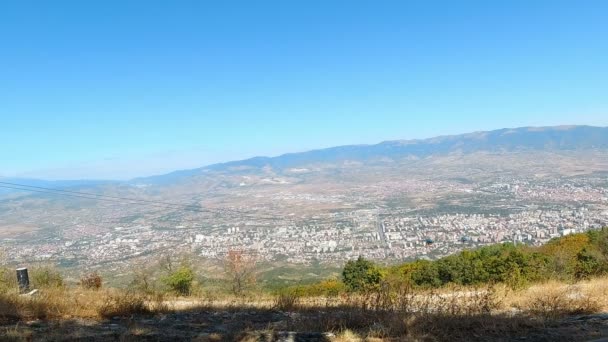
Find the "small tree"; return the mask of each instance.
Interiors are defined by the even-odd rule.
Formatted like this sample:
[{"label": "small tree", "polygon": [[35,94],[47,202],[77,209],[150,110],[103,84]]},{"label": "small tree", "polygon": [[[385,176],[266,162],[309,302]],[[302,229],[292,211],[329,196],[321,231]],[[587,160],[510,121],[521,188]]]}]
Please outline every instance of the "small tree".
[{"label": "small tree", "polygon": [[182,265],[176,270],[163,278],[163,282],[173,291],[178,294],[185,296],[190,295],[194,278],[194,273],[191,268],[185,265]]},{"label": "small tree", "polygon": [[174,257],[169,254],[167,254],[162,256],[159,262],[159,266],[161,270],[167,273],[172,273],[176,267],[176,263]]},{"label": "small tree", "polygon": [[153,274],[151,270],[143,268],[134,272],[134,276],[129,285],[130,289],[140,293],[151,294],[156,291],[155,282],[153,278]]},{"label": "small tree", "polygon": [[345,266],[342,273],[343,282],[350,291],[361,291],[370,290],[378,286],[381,280],[381,274],[379,269],[374,263],[360,256],[356,261],[349,260]]},{"label": "small tree", "polygon": [[593,276],[601,274],[605,271],[605,266],[602,261],[603,257],[601,252],[595,251],[589,248],[585,247],[576,255],[577,261],[575,269],[575,277],[578,279],[586,279]]},{"label": "small tree", "polygon": [[102,282],[103,282],[101,277],[97,272],[94,272],[83,275],[80,280],[80,285],[85,288],[88,289],[94,289],[96,290],[101,288],[102,286]]},{"label": "small tree", "polygon": [[249,255],[240,250],[230,250],[227,254],[224,266],[227,277],[231,284],[231,290],[236,295],[242,295],[246,289],[247,289],[256,283],[256,260],[254,256],[249,254]]}]

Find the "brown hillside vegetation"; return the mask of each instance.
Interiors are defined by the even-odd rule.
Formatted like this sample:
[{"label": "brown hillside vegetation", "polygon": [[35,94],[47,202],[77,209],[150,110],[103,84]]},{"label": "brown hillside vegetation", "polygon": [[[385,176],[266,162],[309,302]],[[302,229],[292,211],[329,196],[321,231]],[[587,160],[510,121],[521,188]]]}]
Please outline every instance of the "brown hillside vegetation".
[{"label": "brown hillside vegetation", "polygon": [[348,294],[336,297],[317,297],[303,298],[282,294],[277,296],[263,295],[253,297],[229,296],[214,299],[166,297],[113,289],[91,290],[64,287],[44,289],[36,296],[22,296],[11,292],[0,295],[0,335],[5,340],[24,341],[33,339],[44,341],[60,341],[77,339],[106,341],[123,340],[273,341],[288,340],[289,336],[305,341],[372,341],[517,340],[524,336],[531,340],[582,340],[608,336],[608,318],[601,315],[585,316],[606,311],[608,304],[608,278],[599,278],[572,284],[567,284],[555,281],[535,285],[525,290],[513,291],[504,286],[462,287],[451,287],[438,290],[416,290],[411,287],[384,289],[362,294]]},{"label": "brown hillside vegetation", "polygon": [[226,264],[223,290],[199,283],[192,259],[166,260],[157,269],[142,270],[126,289],[106,288],[100,275],[94,272],[83,275],[78,284],[67,284],[58,270],[49,265],[31,267],[30,278],[38,292],[30,295],[19,294],[13,271],[0,267],[0,340],[25,341],[68,341],[72,340],[115,341],[149,340],[154,341],[196,340],[201,341],[485,341],[489,340],[512,341],[523,339],[530,341],[584,341],[608,336],[608,257],[608,228],[556,239],[541,247],[505,244],[469,250],[433,261],[420,260],[395,266],[383,267],[361,257],[345,263],[341,279],[328,279],[314,284],[291,286],[275,289],[255,287],[255,262],[243,259],[233,253]]}]

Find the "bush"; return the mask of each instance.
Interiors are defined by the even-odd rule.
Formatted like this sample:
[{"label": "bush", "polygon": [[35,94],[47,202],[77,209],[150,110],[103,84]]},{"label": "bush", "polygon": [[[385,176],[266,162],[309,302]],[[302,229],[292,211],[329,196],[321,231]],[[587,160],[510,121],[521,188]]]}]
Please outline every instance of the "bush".
[{"label": "bush", "polygon": [[192,285],[194,278],[194,274],[191,268],[186,266],[182,266],[172,273],[167,276],[163,278],[163,282],[174,292],[180,295],[184,295],[185,296],[190,295],[192,289]]},{"label": "bush", "polygon": [[328,279],[316,283],[304,285],[299,285],[291,286],[277,290],[277,294],[292,294],[299,297],[309,297],[313,296],[334,297],[338,296],[345,293],[347,289],[344,283],[338,280],[334,279]]},{"label": "bush", "polygon": [[80,284],[83,288],[88,289],[94,289],[96,290],[101,288],[102,286],[102,279],[100,275],[96,272],[92,272],[81,277],[79,285]]},{"label": "bush", "polygon": [[599,251],[593,250],[585,246],[576,256],[577,261],[575,269],[575,275],[576,279],[587,279],[593,276],[601,274],[605,272],[606,267],[603,261],[603,257]]},{"label": "bush", "polygon": [[298,308],[300,303],[300,298],[295,293],[291,292],[285,292],[276,296],[274,304],[274,308],[281,311],[292,311]]},{"label": "bush", "polygon": [[11,271],[6,265],[6,260],[5,256],[6,256],[5,252],[0,248],[0,294],[5,293],[11,288],[16,287],[16,278],[11,276]]},{"label": "bush", "polygon": [[126,292],[108,296],[103,304],[98,308],[98,313],[102,318],[123,317],[130,316],[134,314],[149,314],[151,311],[146,304],[145,298],[143,296],[137,295],[131,292]]},{"label": "bush", "polygon": [[34,287],[47,288],[53,288],[62,287],[64,283],[63,277],[59,271],[49,266],[45,266],[41,267],[32,269],[31,276],[33,283]]},{"label": "bush", "polygon": [[377,266],[372,262],[360,256],[356,261],[348,261],[345,266],[342,273],[343,282],[350,291],[361,291],[370,290],[377,287],[379,285],[381,278],[381,273]]},{"label": "bush", "polygon": [[12,277],[9,276],[10,272],[7,268],[1,267],[0,268],[0,294],[6,292],[11,288],[16,286],[16,280]]},{"label": "bush", "polygon": [[346,285],[338,280],[330,279],[326,280],[312,286],[311,285],[312,295],[332,297],[338,296],[346,291]]}]

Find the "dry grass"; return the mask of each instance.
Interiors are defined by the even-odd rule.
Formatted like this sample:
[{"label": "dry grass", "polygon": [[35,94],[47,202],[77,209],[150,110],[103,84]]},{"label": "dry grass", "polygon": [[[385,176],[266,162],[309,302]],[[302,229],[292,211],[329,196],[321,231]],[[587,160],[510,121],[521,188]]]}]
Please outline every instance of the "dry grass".
[{"label": "dry grass", "polygon": [[290,293],[283,293],[278,295],[275,299],[274,308],[281,311],[295,311],[300,305],[300,297]]},{"label": "dry grass", "polygon": [[[487,339],[511,336],[534,329],[542,328],[547,322],[566,315],[599,312],[608,308],[608,279],[604,278],[572,284],[549,282],[536,285],[524,290],[514,292],[503,286],[465,287],[451,287],[438,290],[416,290],[406,285],[383,286],[380,290],[364,294],[348,294],[338,297],[326,298],[320,297],[302,298],[287,294],[277,296],[202,298],[167,298],[161,295],[154,295],[111,289],[89,290],[81,288],[54,288],[44,289],[35,297],[20,296],[16,293],[0,294],[0,322],[14,324],[24,320],[85,318],[98,319],[144,315],[175,311],[208,312],[255,312],[257,316],[272,315],[279,311],[287,313],[281,329],[286,331],[317,332],[332,332],[336,334],[334,341],[376,341],[402,339],[411,340],[467,340],[471,331]],[[124,334],[123,339],[146,336],[150,332],[143,327],[133,326]],[[21,329],[5,329],[0,335],[22,339],[17,335],[28,334]],[[212,341],[226,336],[207,335],[199,339]],[[243,339],[258,335],[244,334]]]},{"label": "dry grass", "polygon": [[208,334],[210,335],[200,337],[194,340],[197,342],[218,342],[223,341],[225,340],[223,336],[221,334],[215,333]]},{"label": "dry grass", "polygon": [[98,294],[94,295],[83,291],[71,292],[65,289],[58,288],[56,289],[47,289],[34,296],[21,296],[15,293],[9,293],[0,295],[0,319],[9,320],[58,318],[57,319],[76,317],[97,317],[96,307],[99,306],[101,298]]},{"label": "dry grass", "polygon": [[555,281],[549,281],[545,283],[535,285],[527,289],[514,293],[507,297],[506,307],[511,307],[536,316],[547,318],[556,318],[568,315],[594,313],[604,311],[608,308],[608,278],[599,278],[572,284],[567,284]]},{"label": "dry grass", "polygon": [[90,290],[79,288],[51,288],[42,290],[38,294],[31,296],[23,296],[13,292],[11,293],[0,294],[0,322],[5,322],[40,319],[59,319],[82,318],[97,319],[118,316],[128,316],[134,314],[146,314],[154,312],[164,312],[168,311],[163,301],[163,297],[146,297],[128,292],[113,290]]},{"label": "dry grass", "polygon": [[346,329],[339,334],[334,338],[333,337],[332,342],[362,342],[363,340],[359,335],[350,330]]},{"label": "dry grass", "polygon": [[150,314],[152,311],[146,302],[146,298],[144,296],[129,292],[121,292],[108,295],[105,299],[102,305],[98,307],[98,315],[103,318],[122,317],[127,317],[136,314]]},{"label": "dry grass", "polygon": [[86,274],[81,277],[79,285],[85,289],[99,289],[102,287],[103,281],[101,277],[97,272],[93,272],[93,273]]}]

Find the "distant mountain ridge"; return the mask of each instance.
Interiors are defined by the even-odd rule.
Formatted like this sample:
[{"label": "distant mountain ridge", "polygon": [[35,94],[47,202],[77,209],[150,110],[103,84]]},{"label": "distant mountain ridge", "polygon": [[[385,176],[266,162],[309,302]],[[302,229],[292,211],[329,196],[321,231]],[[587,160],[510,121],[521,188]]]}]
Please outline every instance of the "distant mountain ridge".
[{"label": "distant mountain ridge", "polygon": [[[209,165],[194,169],[180,170],[160,175],[136,178],[129,181],[91,180],[70,180],[54,181],[34,179],[0,177],[0,181],[36,186],[54,188],[86,187],[110,184],[169,184],[191,177],[211,172],[221,173],[237,169],[260,169],[264,167],[270,167],[276,170],[282,170],[317,165],[335,164],[350,161],[368,163],[409,158],[423,158],[436,155],[445,155],[453,153],[493,152],[554,151],[600,149],[608,149],[608,127],[582,126],[554,126],[550,127],[531,127],[511,128],[454,135],[441,136],[425,139],[384,141],[377,144],[365,145],[347,145],[294,153],[289,153],[273,157],[260,156],[247,159]],[[0,189],[0,193],[5,193],[11,189]]]},{"label": "distant mountain ridge", "polygon": [[220,172],[238,168],[260,168],[268,166],[278,170],[299,167],[315,164],[323,164],[349,161],[370,162],[385,159],[422,158],[435,155],[443,155],[452,153],[499,152],[575,150],[598,149],[608,149],[608,127],[580,126],[555,126],[551,127],[531,127],[509,128],[456,135],[442,136],[427,139],[387,141],[372,145],[347,145],[296,153],[289,153],[274,157],[255,157],[243,160],[216,164],[194,169],[177,171],[163,175],[132,179],[132,182],[161,184],[170,183],[185,178],[203,174],[211,171]]}]

